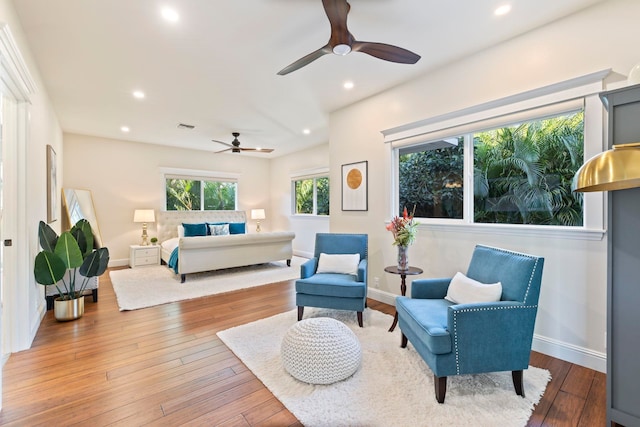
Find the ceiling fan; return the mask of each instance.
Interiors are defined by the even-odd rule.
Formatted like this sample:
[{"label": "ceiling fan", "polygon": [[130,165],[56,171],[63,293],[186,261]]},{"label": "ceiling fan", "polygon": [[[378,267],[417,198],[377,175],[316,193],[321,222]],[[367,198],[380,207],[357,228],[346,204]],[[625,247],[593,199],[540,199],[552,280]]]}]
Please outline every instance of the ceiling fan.
[{"label": "ceiling fan", "polygon": [[240,142],[238,139],[240,133],[234,131],[232,134],[234,138],[231,144],[216,140],[211,141],[222,144],[228,146],[229,148],[215,152],[216,153],[220,153],[228,151],[235,153],[239,153],[242,151],[249,151],[263,153],[269,153],[273,151],[273,149],[267,148],[248,148],[240,147]]},{"label": "ceiling fan", "polygon": [[414,64],[422,57],[408,50],[395,46],[381,43],[371,42],[365,42],[356,40],[347,28],[347,18],[350,8],[350,4],[345,0],[323,0],[323,5],[331,26],[331,36],[328,44],[313,52],[297,60],[277,73],[279,75],[285,75],[305,66],[324,55],[332,53],[343,56],[353,51],[365,53],[383,60],[399,63]]}]

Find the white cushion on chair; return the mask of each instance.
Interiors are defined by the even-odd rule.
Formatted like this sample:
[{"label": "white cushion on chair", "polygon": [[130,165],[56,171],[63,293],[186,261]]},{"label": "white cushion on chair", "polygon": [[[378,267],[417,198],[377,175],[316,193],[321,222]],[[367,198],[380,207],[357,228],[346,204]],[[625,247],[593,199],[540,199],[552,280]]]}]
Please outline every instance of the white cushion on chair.
[{"label": "white cushion on chair", "polygon": [[332,254],[320,253],[317,270],[316,273],[336,273],[357,275],[359,271],[357,271],[360,260],[360,254]]},{"label": "white cushion on chair", "polygon": [[460,304],[486,302],[495,302],[500,300],[502,292],[502,287],[501,282],[490,284],[485,284],[477,281],[466,276],[462,273],[458,272],[451,280],[445,299],[456,304]]}]

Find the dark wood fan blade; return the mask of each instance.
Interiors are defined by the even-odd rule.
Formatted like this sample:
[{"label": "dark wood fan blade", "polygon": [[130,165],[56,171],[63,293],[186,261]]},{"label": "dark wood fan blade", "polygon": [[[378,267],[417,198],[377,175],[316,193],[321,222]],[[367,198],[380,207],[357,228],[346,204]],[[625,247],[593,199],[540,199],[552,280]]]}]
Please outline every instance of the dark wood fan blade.
[{"label": "dark wood fan blade", "polygon": [[395,46],[382,43],[354,41],[352,45],[352,51],[357,51],[362,52],[383,60],[399,63],[414,64],[422,57],[408,50]]},{"label": "dark wood fan blade", "polygon": [[292,72],[297,70],[309,64],[322,56],[333,52],[329,44],[323,47],[299,59],[281,70],[276,74],[281,75],[285,75]]},{"label": "dark wood fan blade", "polygon": [[255,148],[245,148],[241,147],[240,150],[245,151],[261,152],[268,153],[269,153],[275,150],[274,149],[266,148],[259,148],[261,149]]},{"label": "dark wood fan blade", "polygon": [[333,47],[339,44],[346,44],[350,45],[353,40],[353,37],[348,30],[347,25],[347,17],[350,10],[350,4],[345,0],[323,0],[323,5],[331,26],[331,36],[329,44]]},{"label": "dark wood fan blade", "polygon": [[232,148],[228,148],[226,149],[214,152],[215,154],[224,152],[232,150]]},{"label": "dark wood fan blade", "polygon": [[232,145],[225,142],[220,141],[216,140],[212,140],[212,141],[232,148],[233,147]]}]

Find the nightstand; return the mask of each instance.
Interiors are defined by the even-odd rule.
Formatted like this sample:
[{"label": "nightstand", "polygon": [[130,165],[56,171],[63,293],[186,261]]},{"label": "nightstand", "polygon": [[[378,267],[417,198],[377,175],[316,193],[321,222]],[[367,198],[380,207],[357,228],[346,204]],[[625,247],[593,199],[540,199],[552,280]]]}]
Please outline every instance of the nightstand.
[{"label": "nightstand", "polygon": [[160,245],[149,245],[145,246],[139,245],[130,245],[130,255],[129,266],[132,268],[143,266],[154,265],[160,265]]}]

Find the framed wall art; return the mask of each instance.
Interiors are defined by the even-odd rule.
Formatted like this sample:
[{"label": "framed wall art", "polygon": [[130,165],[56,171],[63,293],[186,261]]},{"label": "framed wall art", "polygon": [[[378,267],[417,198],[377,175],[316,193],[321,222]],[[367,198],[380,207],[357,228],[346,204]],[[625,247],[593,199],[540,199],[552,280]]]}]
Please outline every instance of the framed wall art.
[{"label": "framed wall art", "polygon": [[352,163],[342,165],[342,211],[368,211],[368,161]]},{"label": "framed wall art", "polygon": [[51,145],[47,145],[47,198],[47,222],[50,223],[55,222],[57,219],[58,203],[57,172],[56,153]]}]

